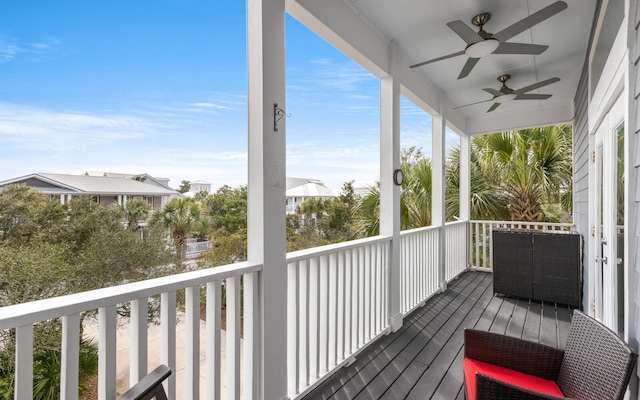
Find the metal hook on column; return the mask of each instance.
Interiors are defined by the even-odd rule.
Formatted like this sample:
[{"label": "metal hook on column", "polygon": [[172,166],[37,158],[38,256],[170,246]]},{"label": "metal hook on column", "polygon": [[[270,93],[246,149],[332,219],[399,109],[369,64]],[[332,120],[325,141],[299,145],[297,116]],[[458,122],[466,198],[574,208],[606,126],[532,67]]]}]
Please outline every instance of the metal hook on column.
[{"label": "metal hook on column", "polygon": [[278,122],[285,116],[290,117],[290,114],[287,114],[284,109],[280,108],[278,105],[278,103],[274,103],[274,129],[273,127],[274,132],[278,132]]}]

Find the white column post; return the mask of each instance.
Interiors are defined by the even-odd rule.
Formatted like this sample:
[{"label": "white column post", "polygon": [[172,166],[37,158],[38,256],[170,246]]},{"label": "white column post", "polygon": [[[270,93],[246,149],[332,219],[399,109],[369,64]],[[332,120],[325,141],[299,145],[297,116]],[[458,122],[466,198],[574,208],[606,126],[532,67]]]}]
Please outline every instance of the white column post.
[{"label": "white column post", "polygon": [[250,351],[255,354],[253,374],[257,378],[254,387],[257,393],[243,394],[248,398],[283,399],[287,396],[287,283],[285,217],[285,194],[286,180],[285,149],[286,118],[279,119],[276,132],[274,125],[274,104],[286,111],[285,96],[285,0],[247,0],[247,54],[248,76],[248,162],[249,166],[248,187],[248,261],[263,263],[263,270],[259,280],[262,311],[256,325],[258,338],[245,339],[245,347],[249,341]]},{"label": "white column post", "polygon": [[471,220],[470,187],[470,137],[467,135],[460,135],[460,155],[459,200],[459,216],[461,221],[467,221],[466,248],[465,246],[466,255],[465,259],[467,263],[467,267],[471,265],[471,259],[472,255],[471,246],[471,225],[469,221]]},{"label": "white column post", "polygon": [[[388,274],[388,309],[389,323],[393,331],[398,330],[402,325],[401,303],[400,254],[400,187],[394,183],[394,171],[400,168],[400,86],[397,80],[392,75],[381,78],[380,87],[380,173],[380,234],[386,236],[392,236],[390,255],[390,266]],[[391,58],[391,73],[394,73],[394,54],[398,46],[392,42],[390,46]]]},{"label": "white column post", "polygon": [[467,135],[460,135],[460,177],[459,200],[460,208],[459,213],[460,220],[470,220],[471,216],[470,201],[470,137]]},{"label": "white column post", "polygon": [[446,120],[443,114],[439,114],[432,116],[432,199],[432,225],[439,228],[438,243],[438,280],[441,291],[446,290],[445,257],[445,224],[446,220],[445,211],[445,136]]}]

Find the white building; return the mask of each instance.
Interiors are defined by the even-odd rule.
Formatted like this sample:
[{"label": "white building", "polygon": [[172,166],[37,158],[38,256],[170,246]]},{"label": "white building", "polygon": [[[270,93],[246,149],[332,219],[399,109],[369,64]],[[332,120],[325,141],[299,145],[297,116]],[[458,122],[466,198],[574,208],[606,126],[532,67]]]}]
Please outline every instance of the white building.
[{"label": "white building", "polygon": [[101,204],[107,206],[114,203],[124,205],[127,201],[135,198],[144,200],[155,209],[161,208],[172,198],[182,196],[177,191],[160,184],[152,179],[148,179],[144,182],[121,176],[107,176],[103,174],[96,176],[86,174],[78,175],[41,173],[36,173],[0,182],[0,188],[10,184],[23,184],[34,188],[47,195],[52,199],[57,199],[63,204],[75,197],[91,197]]},{"label": "white building", "polygon": [[211,193],[211,189],[212,183],[207,181],[201,180],[197,180],[190,183],[190,188],[189,192],[195,194],[196,194],[203,191],[209,193]]},{"label": "white building", "polygon": [[294,214],[301,203],[310,198],[328,198],[337,197],[333,190],[324,185],[321,181],[314,179],[286,177],[286,214]]}]

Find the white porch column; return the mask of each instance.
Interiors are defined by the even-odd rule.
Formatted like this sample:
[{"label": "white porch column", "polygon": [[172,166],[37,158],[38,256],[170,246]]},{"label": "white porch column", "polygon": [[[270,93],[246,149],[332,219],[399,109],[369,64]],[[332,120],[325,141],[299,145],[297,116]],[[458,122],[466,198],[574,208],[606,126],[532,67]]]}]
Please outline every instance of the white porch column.
[{"label": "white porch column", "polygon": [[445,136],[446,120],[443,114],[442,113],[432,116],[432,214],[432,226],[439,227],[438,254],[438,280],[441,291],[446,290],[445,257],[445,233],[444,231],[446,218],[445,213]]},{"label": "white porch column", "polygon": [[470,193],[470,137],[467,135],[460,135],[460,175],[459,202],[460,206],[459,215],[460,220],[470,220],[471,216]]},{"label": "white porch column", "polygon": [[[380,234],[386,236],[392,236],[390,255],[390,267],[388,279],[388,301],[387,308],[390,326],[394,332],[402,326],[401,300],[400,261],[400,190],[401,186],[395,185],[393,179],[394,171],[400,168],[400,86],[397,80],[390,75],[381,79],[380,86],[380,116],[381,120],[380,137]],[[398,47],[392,42],[391,46],[392,56],[391,73],[394,71],[394,54]]]},{"label": "white porch column", "polygon": [[[470,221],[471,217],[471,206],[470,202],[471,198],[470,189],[470,146],[471,138],[467,135],[460,135],[460,154],[459,201],[459,219],[465,221]],[[472,255],[471,248],[471,227],[470,223],[467,223],[466,238],[466,245],[465,249],[466,253],[466,259],[467,266],[471,266],[471,259]]]},{"label": "white porch column", "polygon": [[254,310],[253,320],[257,337],[251,337],[252,332],[245,331],[245,349],[254,355],[252,376],[242,379],[258,380],[244,386],[244,398],[283,400],[287,395],[287,280],[285,221],[285,201],[286,181],[285,148],[286,118],[278,120],[277,133],[274,129],[274,103],[286,111],[285,100],[285,0],[247,0],[247,54],[248,76],[248,168],[248,261],[262,263],[264,267],[259,280],[259,290],[261,310]]}]

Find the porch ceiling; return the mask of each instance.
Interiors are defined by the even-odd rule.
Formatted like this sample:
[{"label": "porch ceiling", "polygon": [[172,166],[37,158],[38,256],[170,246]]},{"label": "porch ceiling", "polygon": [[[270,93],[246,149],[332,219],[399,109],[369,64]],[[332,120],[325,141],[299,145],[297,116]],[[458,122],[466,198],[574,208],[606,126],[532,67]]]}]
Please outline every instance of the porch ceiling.
[{"label": "porch ceiling", "polygon": [[[460,130],[467,133],[477,133],[570,121],[573,117],[573,102],[581,72],[586,56],[597,0],[566,0],[567,9],[514,37],[509,42],[550,45],[541,55],[488,55],[479,61],[468,77],[458,80],[458,75],[467,59],[466,54],[410,70],[409,65],[463,50],[467,44],[445,24],[458,19],[471,26],[471,17],[484,12],[492,13],[491,19],[485,27],[486,32],[495,33],[539,10],[555,2],[555,0],[452,0],[444,2],[439,0],[405,0],[399,1],[377,0],[288,0],[287,11],[318,34],[378,76],[383,76],[391,72],[413,96],[408,95],[428,112],[443,110],[448,120]],[[482,88],[500,88],[497,76],[510,73],[509,88],[517,89],[554,77],[559,77],[561,81],[528,93],[552,94],[551,98],[545,101],[535,100],[514,101],[502,105],[492,113],[486,113],[492,102],[454,109],[462,105],[492,99]]]}]

